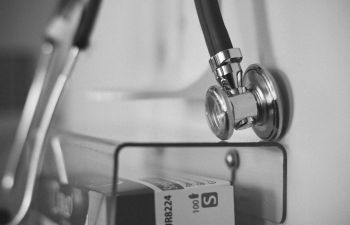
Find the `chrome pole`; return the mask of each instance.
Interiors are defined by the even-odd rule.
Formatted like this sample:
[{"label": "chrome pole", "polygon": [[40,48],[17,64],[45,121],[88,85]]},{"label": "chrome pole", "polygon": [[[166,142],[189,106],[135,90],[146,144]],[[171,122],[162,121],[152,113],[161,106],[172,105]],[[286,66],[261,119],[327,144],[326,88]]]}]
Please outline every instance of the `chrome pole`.
[{"label": "chrome pole", "polygon": [[[77,60],[79,53],[79,48],[74,45],[74,39],[81,22],[82,16],[86,2],[78,0],[70,3],[60,15],[55,16],[48,27],[46,35],[46,40],[42,47],[41,55],[36,73],[31,87],[28,96],[16,135],[1,182],[0,191],[0,210],[2,214],[6,214],[9,218],[5,221],[0,221],[3,224],[14,225],[20,223],[26,214],[30,206],[41,159],[44,151],[46,139],[53,117],[56,108],[65,86],[71,74]],[[19,173],[19,165],[24,153],[28,153],[28,164],[22,168],[25,172],[25,176],[21,177],[17,177]],[[33,144],[31,148],[26,149],[30,139]],[[21,179],[21,185],[16,185],[17,179]],[[29,136],[33,133],[33,139]]]}]

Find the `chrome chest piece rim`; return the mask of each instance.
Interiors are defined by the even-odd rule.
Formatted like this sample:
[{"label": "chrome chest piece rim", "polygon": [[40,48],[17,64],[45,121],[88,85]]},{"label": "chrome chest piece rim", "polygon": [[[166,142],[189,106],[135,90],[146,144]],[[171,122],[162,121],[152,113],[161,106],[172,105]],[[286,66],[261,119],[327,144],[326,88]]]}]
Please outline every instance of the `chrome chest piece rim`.
[{"label": "chrome chest piece rim", "polygon": [[277,140],[281,136],[283,125],[283,107],[281,99],[281,93],[279,89],[276,81],[272,75],[265,69],[259,65],[253,64],[248,67],[244,74],[243,81],[243,85],[249,90],[254,93],[257,99],[258,109],[258,114],[256,122],[252,127],[254,131],[261,139],[268,140]]},{"label": "chrome chest piece rim", "polygon": [[205,104],[207,121],[208,121],[210,127],[215,135],[220,139],[225,140],[231,137],[233,133],[234,129],[234,120],[233,107],[226,93],[221,87],[214,85],[209,88],[206,95],[206,100]]},{"label": "chrome chest piece rim", "polygon": [[247,127],[251,126],[256,134],[263,140],[276,140],[280,138],[282,134],[284,115],[281,97],[281,93],[277,83],[273,76],[266,70],[262,67],[258,65],[251,65],[245,72],[242,85],[246,88],[246,93],[236,94],[231,94],[227,92],[220,86],[213,86],[208,89],[206,96],[206,115],[210,128],[217,137],[223,140],[229,139],[232,135],[235,129],[240,129],[238,125],[242,118],[251,118],[251,124]]}]

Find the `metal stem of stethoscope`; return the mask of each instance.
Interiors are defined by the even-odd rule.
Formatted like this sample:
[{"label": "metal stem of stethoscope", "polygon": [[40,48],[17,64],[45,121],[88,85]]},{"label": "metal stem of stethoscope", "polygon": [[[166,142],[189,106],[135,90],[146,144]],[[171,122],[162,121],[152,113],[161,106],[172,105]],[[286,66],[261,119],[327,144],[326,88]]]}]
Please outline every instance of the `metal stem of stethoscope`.
[{"label": "metal stem of stethoscope", "polygon": [[[79,55],[79,50],[87,47],[89,37],[100,2],[100,0],[91,0],[90,2],[77,0],[69,2],[65,5],[61,5],[60,13],[52,19],[47,31],[46,40],[42,47],[38,67],[31,86],[10,154],[4,174],[1,180],[1,188],[2,198],[12,202],[17,196],[13,193],[15,186],[20,161],[23,156],[23,152],[29,153],[28,168],[24,168],[27,172],[22,193],[19,202],[15,208],[17,209],[9,209],[2,204],[0,210],[2,214],[9,214],[7,221],[0,221],[1,224],[18,224],[24,217],[30,205],[32,199],[35,182],[41,158],[42,158],[46,139],[56,107],[65,86]],[[32,148],[27,147],[31,133],[34,133]]]},{"label": "metal stem of stethoscope", "polygon": [[275,140],[281,137],[284,120],[283,112],[284,108],[281,99],[281,95],[278,84],[271,74],[261,66],[257,65],[250,65],[243,75],[240,63],[243,57],[239,48],[233,48],[231,41],[223,21],[217,0],[195,0],[196,9],[209,53],[210,57],[209,63],[217,81],[220,86],[211,86],[207,92],[206,99],[206,114],[209,125],[212,130],[217,137],[223,140],[229,139],[232,135],[234,130],[238,130],[253,127],[254,131],[261,139],[268,140]]}]

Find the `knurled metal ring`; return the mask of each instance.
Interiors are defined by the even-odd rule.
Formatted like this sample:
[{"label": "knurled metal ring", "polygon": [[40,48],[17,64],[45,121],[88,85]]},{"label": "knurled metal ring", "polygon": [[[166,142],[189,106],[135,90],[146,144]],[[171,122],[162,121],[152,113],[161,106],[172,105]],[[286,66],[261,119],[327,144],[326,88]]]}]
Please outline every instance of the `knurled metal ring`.
[{"label": "knurled metal ring", "polygon": [[219,67],[227,63],[237,62],[241,62],[243,57],[241,52],[240,48],[230,48],[232,49],[227,49],[219,52],[213,56],[209,59],[209,63],[211,67],[212,71],[214,71]]},{"label": "knurled metal ring", "polygon": [[233,74],[237,75],[238,72],[242,72],[242,70],[240,66],[240,64],[236,63],[232,63],[224,65],[223,65],[217,68],[214,72],[214,74],[218,77],[224,77],[229,74]]}]

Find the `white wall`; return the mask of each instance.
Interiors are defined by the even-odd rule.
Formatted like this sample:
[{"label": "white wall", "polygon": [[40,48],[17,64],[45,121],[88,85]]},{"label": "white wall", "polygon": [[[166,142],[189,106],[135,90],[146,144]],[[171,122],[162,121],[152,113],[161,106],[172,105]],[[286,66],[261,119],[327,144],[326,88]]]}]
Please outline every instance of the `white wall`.
[{"label": "white wall", "polygon": [[[350,224],[350,175],[349,129],[350,105],[348,89],[349,77],[348,62],[350,58],[350,46],[349,42],[350,34],[350,3],[346,1],[266,1],[262,3],[235,1],[226,5],[230,8],[226,12],[232,12],[237,16],[231,19],[240,19],[241,23],[237,29],[240,34],[235,35],[247,56],[245,60],[248,64],[258,60],[265,65],[282,71],[289,79],[293,94],[294,112],[293,120],[289,133],[281,142],[286,146],[288,153],[288,199],[287,224]],[[267,30],[261,32],[261,36],[255,33],[265,26]]]},{"label": "white wall", "polygon": [[348,1],[308,1],[310,2],[296,1],[292,3],[268,2],[267,9],[273,46],[276,62],[275,66],[283,71],[289,77],[294,95],[294,119],[289,133],[283,142],[287,146],[289,156],[288,203],[288,224],[350,224],[350,196],[350,175],[349,129],[350,103],[348,96],[348,62],[350,58],[350,46],[348,41],[350,36],[350,5]]}]

